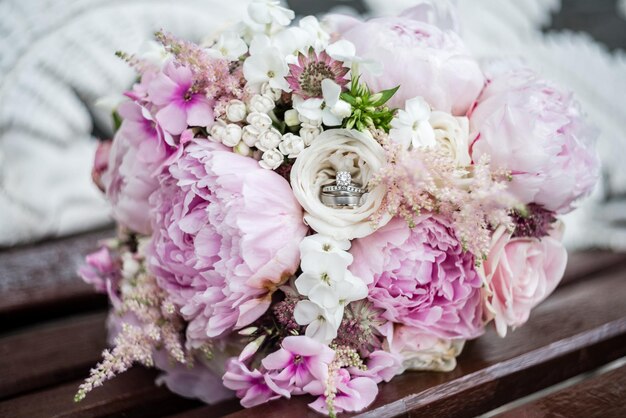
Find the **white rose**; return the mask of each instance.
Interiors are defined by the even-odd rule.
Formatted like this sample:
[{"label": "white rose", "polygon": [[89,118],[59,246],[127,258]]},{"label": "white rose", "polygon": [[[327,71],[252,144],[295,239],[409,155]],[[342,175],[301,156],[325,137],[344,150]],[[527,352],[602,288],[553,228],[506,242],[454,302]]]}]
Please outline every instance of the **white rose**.
[{"label": "white rose", "polygon": [[246,117],[247,113],[246,106],[242,101],[234,99],[229,102],[226,107],[226,116],[230,122],[238,122],[243,121]]},{"label": "white rose", "polygon": [[270,98],[275,102],[276,102],[281,98],[282,94],[282,90],[280,89],[272,88],[266,81],[261,87],[261,93],[266,96]]},{"label": "white rose", "polygon": [[262,131],[268,129],[272,124],[272,120],[267,114],[259,112],[252,112],[247,116],[246,121],[251,125]]},{"label": "white rose", "polygon": [[282,136],[280,132],[274,128],[269,128],[271,129],[267,130],[259,135],[256,145],[257,148],[263,151],[267,151],[275,149],[280,143],[282,139]]},{"label": "white rose", "polygon": [[310,146],[313,140],[321,134],[322,130],[320,127],[308,126],[303,126],[299,131],[299,135],[303,140],[305,144],[305,146]]},{"label": "white rose", "polygon": [[274,109],[275,105],[274,101],[269,96],[258,94],[253,95],[248,104],[248,107],[251,112],[267,113]]},{"label": "white rose", "polygon": [[[380,207],[385,191],[383,186],[379,186],[363,195],[360,206],[356,208],[332,208],[323,204],[319,198],[323,186],[334,184],[336,171],[348,171],[352,174],[353,182],[366,187],[372,176],[382,168],[385,163],[385,151],[373,138],[355,130],[339,129],[330,129],[320,134],[310,147],[301,152],[292,168],[291,175],[291,183],[295,196],[306,212],[304,219],[316,232],[330,236],[338,240],[360,238],[373,233],[373,226],[369,219]],[[390,215],[385,215],[378,226],[382,226],[390,220]]]},{"label": "white rose", "polygon": [[233,147],[237,145],[240,141],[242,137],[242,129],[239,125],[235,124],[228,124],[225,128],[225,132],[222,138],[222,144],[228,147]]},{"label": "white rose", "polygon": [[440,111],[433,111],[430,116],[429,122],[434,131],[437,144],[447,150],[450,155],[456,162],[460,166],[466,166],[471,164],[471,159],[469,153],[469,122],[467,117],[455,117],[448,113]]},{"label": "white rose", "polygon": [[209,131],[209,139],[213,140],[215,142],[219,142],[221,143],[226,134],[226,124],[225,122],[221,120],[217,120],[212,126]]},{"label": "white rose", "polygon": [[300,124],[300,120],[296,109],[290,109],[285,112],[284,116],[284,120],[287,126],[291,127],[296,126]]},{"label": "white rose", "polygon": [[242,139],[245,144],[250,147],[254,147],[258,140],[258,136],[266,130],[264,129],[260,129],[252,125],[248,125],[243,128],[242,133]]},{"label": "white rose", "polygon": [[274,170],[280,166],[284,162],[284,157],[281,152],[276,149],[272,149],[263,153],[261,160],[259,162],[260,166],[266,169]]},{"label": "white rose", "polygon": [[286,133],[288,134],[283,135],[281,143],[279,145],[279,149],[283,154],[288,156],[288,158],[295,158],[303,151],[305,147],[302,138],[298,136],[291,133]]}]

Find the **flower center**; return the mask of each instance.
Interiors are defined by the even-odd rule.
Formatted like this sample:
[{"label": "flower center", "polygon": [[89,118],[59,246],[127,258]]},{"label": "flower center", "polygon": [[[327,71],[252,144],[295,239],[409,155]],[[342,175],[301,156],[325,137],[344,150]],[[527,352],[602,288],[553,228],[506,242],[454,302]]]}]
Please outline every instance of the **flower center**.
[{"label": "flower center", "polygon": [[335,75],[331,67],[326,64],[327,63],[317,61],[319,62],[313,62],[307,65],[303,70],[298,80],[300,82],[301,90],[310,97],[321,97],[322,93],[321,82],[325,79],[335,79]]},{"label": "flower center", "polygon": [[296,355],[293,360],[293,363],[297,365],[303,362],[303,359],[301,355]]}]

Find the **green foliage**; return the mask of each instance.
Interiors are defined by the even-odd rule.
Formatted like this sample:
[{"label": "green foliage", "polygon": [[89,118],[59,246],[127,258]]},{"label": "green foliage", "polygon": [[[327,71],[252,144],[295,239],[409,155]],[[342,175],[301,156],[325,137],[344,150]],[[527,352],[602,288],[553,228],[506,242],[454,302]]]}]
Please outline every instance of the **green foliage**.
[{"label": "green foliage", "polygon": [[399,86],[394,88],[374,93],[364,83],[360,83],[360,77],[357,77],[352,80],[350,90],[341,94],[340,98],[349,103],[352,107],[352,114],[344,122],[343,127],[350,129],[354,128],[360,131],[363,131],[369,128],[375,128],[382,129],[387,133],[390,128],[390,124],[396,109],[390,109],[385,105],[388,101],[398,90]]}]

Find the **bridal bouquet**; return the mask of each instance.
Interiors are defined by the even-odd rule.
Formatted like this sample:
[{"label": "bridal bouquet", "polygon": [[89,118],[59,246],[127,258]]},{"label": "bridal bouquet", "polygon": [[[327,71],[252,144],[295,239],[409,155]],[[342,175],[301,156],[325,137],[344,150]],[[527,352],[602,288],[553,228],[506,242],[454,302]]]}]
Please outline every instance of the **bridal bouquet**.
[{"label": "bridal bouquet", "polygon": [[109,324],[112,346],[79,389],[76,399],[137,363],[163,370],[159,381],[177,393],[212,403],[237,395],[244,407],[302,394],[312,395],[311,408],[329,415],[366,408],[376,398],[378,384],[408,370],[452,371],[465,341],[480,336],[491,321],[501,336],[526,322],[532,309],[555,289],[564,272],[567,256],[561,241],[563,226],[558,217],[574,209],[576,201],[590,193],[598,177],[599,165],[594,149],[594,130],[588,127],[571,95],[521,65],[497,61],[481,67],[462,43],[452,20],[423,4],[394,17],[363,21],[343,16],[328,16],[322,23],[308,15],[293,26],[294,13],[273,0],[251,2],[243,22],[197,45],[162,31],[156,33],[156,46],[137,55],[119,53],[140,75],[113,115],[118,127],[112,142],[101,143],[92,175],[105,192],[119,227],[119,236],[88,257],[81,276],[109,296],[112,306]]}]

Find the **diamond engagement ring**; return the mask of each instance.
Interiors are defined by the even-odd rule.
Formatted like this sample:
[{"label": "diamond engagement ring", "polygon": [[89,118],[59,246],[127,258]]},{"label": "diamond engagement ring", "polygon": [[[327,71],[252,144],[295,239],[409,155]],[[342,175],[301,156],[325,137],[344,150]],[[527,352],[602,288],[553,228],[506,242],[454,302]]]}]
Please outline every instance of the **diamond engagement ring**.
[{"label": "diamond engagement ring", "polygon": [[359,206],[361,198],[365,192],[360,185],[352,183],[352,177],[350,173],[346,171],[340,171],[336,173],[335,184],[324,186],[321,192],[321,201],[327,206],[335,208],[353,208]]}]

